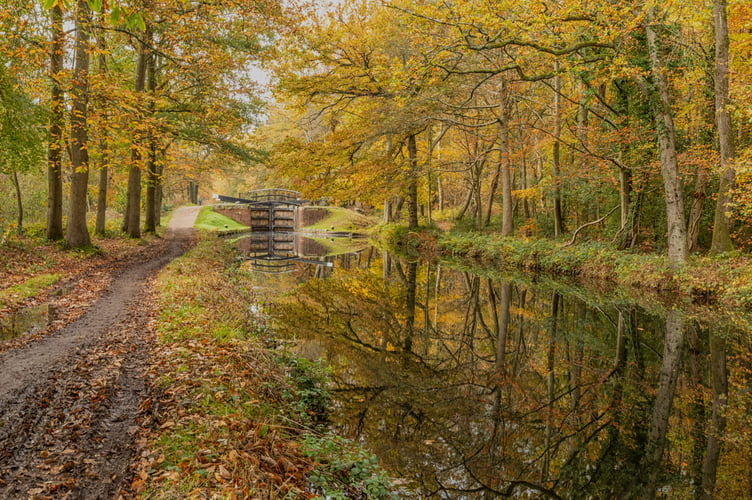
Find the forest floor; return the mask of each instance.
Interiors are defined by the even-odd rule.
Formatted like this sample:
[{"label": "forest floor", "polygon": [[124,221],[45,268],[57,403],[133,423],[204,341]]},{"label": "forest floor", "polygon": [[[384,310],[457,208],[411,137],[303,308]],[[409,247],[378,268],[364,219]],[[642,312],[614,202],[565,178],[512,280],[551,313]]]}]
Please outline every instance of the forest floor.
[{"label": "forest floor", "polygon": [[[137,450],[138,428],[150,425],[148,369],[155,316],[153,278],[165,264],[184,253],[194,241],[193,223],[199,207],[186,207],[177,210],[164,237],[142,247],[132,246],[101,257],[73,260],[62,264],[69,269],[57,284],[30,299],[1,304],[0,317],[43,301],[47,301],[51,317],[48,325],[40,331],[1,344],[0,363],[0,498],[114,498],[123,487],[126,496],[132,478],[131,465]],[[14,281],[13,262],[4,261],[2,279],[6,286]]]}]

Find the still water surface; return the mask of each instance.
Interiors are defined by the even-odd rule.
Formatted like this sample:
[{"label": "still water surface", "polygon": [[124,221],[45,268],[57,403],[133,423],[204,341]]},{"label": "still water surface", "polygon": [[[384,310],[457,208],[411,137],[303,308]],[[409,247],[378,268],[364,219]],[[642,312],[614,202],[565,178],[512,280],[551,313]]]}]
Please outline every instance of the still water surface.
[{"label": "still water surface", "polygon": [[692,305],[664,306],[658,300],[591,291],[573,285],[490,272],[479,274],[445,265],[399,260],[370,247],[355,253],[337,256],[308,256],[291,264],[283,273],[258,274],[259,290],[265,289],[278,335],[297,340],[300,352],[332,366],[333,426],[339,433],[366,445],[390,474],[403,480],[413,497],[485,499],[510,496],[528,498],[693,498],[714,487],[715,498],[749,498],[752,486],[752,418],[748,411],[752,397],[751,319],[743,314],[722,314]]}]

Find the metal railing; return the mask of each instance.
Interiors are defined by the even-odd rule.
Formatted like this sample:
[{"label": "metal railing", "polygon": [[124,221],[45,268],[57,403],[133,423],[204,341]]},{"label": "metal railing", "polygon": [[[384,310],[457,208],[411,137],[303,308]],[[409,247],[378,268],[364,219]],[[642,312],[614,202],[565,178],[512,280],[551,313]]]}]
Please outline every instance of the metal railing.
[{"label": "metal railing", "polygon": [[238,194],[240,198],[254,202],[292,202],[299,201],[301,193],[297,191],[284,189],[270,188],[265,189],[255,190]]}]

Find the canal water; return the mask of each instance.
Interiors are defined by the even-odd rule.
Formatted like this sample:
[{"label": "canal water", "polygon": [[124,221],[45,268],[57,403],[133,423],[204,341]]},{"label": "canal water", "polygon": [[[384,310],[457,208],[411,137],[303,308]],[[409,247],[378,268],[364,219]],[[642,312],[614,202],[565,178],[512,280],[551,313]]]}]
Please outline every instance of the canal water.
[{"label": "canal water", "polygon": [[749,315],[718,312],[706,306],[673,303],[665,298],[594,289],[525,275],[512,276],[490,270],[474,273],[472,263],[441,264],[403,260],[373,248],[361,248],[351,253],[300,257],[282,271],[258,273],[258,289],[270,304],[271,325],[280,337],[295,341],[299,353],[331,366],[332,426],[338,433],[364,445],[413,498],[487,499],[511,496],[527,498],[692,498],[715,485],[715,498],[749,498],[752,487],[752,415],[752,329]]}]

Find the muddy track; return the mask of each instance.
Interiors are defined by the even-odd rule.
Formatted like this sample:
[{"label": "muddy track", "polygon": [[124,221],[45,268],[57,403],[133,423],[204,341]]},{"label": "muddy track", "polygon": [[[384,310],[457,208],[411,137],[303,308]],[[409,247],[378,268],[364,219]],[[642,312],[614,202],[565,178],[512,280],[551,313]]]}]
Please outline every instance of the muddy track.
[{"label": "muddy track", "polygon": [[156,312],[152,305],[153,288],[149,281],[165,264],[185,251],[192,241],[195,209],[181,209],[173,218],[166,240],[166,251],[143,262],[132,264],[116,275],[102,295],[78,320],[36,341],[0,354],[0,498],[114,498],[124,483],[130,481],[129,470],[135,448],[136,430],[148,420],[149,386],[145,377],[149,359],[151,332]]}]

